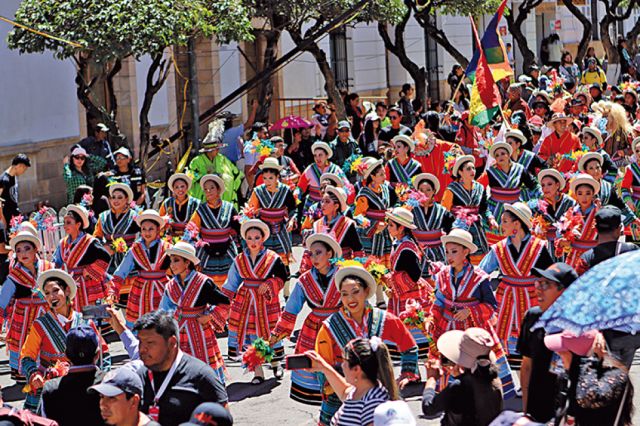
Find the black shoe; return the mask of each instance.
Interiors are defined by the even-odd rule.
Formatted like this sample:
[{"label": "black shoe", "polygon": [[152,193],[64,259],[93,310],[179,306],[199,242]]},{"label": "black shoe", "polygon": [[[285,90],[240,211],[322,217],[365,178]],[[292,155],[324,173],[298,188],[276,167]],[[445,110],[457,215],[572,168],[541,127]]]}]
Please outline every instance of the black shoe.
[{"label": "black shoe", "polygon": [[281,365],[276,365],[278,366],[273,366],[271,367],[275,378],[277,379],[275,380],[280,380],[283,378],[284,372],[283,367],[282,369]]},{"label": "black shoe", "polygon": [[387,305],[386,302],[382,301],[376,304],[377,308],[385,310],[387,309]]}]

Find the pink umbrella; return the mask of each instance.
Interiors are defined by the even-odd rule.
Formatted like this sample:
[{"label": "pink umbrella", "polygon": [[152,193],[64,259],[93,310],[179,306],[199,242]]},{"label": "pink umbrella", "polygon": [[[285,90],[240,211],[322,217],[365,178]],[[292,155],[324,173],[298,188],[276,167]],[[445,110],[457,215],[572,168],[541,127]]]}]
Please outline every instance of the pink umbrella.
[{"label": "pink umbrella", "polygon": [[293,129],[308,128],[313,126],[311,122],[299,116],[289,115],[289,116],[282,118],[277,121],[270,127],[270,131],[275,131],[285,129]]}]

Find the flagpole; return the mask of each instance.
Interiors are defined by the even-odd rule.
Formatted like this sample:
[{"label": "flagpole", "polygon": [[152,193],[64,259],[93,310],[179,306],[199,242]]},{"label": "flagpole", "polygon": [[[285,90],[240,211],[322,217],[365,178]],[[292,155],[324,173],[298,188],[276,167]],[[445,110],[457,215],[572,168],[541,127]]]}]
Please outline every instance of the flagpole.
[{"label": "flagpole", "polygon": [[446,113],[450,115],[451,109],[453,109],[453,102],[455,102],[455,98],[459,91],[466,77],[467,76],[464,72],[453,94],[446,112]]}]

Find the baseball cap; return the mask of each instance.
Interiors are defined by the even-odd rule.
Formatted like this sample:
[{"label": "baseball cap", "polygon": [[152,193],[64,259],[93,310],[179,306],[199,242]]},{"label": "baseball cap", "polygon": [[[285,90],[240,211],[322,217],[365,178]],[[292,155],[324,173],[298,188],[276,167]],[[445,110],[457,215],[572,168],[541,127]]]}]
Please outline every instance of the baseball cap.
[{"label": "baseball cap", "polygon": [[586,356],[590,353],[594,340],[598,333],[596,330],[588,331],[578,337],[573,333],[567,330],[563,331],[563,332],[545,336],[544,341],[546,347],[553,352],[565,352],[569,351],[580,356]]},{"label": "baseball cap", "polygon": [[602,87],[601,87],[600,83],[594,83],[590,85],[590,89],[594,89],[594,88],[599,90],[602,91]]},{"label": "baseball cap", "polygon": [[77,147],[74,147],[71,153],[72,156],[82,156],[86,157],[88,155],[86,150],[80,146],[75,146]]},{"label": "baseball cap", "polygon": [[96,126],[96,128],[98,131],[109,132],[109,128],[103,123],[98,123]]},{"label": "baseball cap", "polygon": [[103,379],[101,383],[90,387],[89,391],[95,392],[108,397],[114,397],[126,392],[131,394],[142,395],[143,391],[143,384],[140,377],[131,367],[124,366],[108,373]]},{"label": "baseball cap", "polygon": [[180,424],[180,426],[209,426],[213,425],[220,426],[233,426],[233,419],[229,411],[219,404],[211,402],[205,402],[197,406],[188,422]]},{"label": "baseball cap", "polygon": [[555,282],[561,285],[565,288],[569,287],[578,277],[576,271],[569,265],[561,261],[550,266],[545,270],[538,268],[532,268],[533,275],[547,279],[547,280]]},{"label": "baseball cap", "polygon": [[389,426],[394,425],[413,426],[417,424],[408,405],[405,401],[398,400],[396,401],[388,401],[379,405],[374,412],[374,426]]},{"label": "baseball cap", "polygon": [[121,147],[113,153],[114,157],[118,154],[124,155],[125,156],[129,158],[132,158],[131,152],[125,147]]},{"label": "baseball cap", "polygon": [[80,365],[93,362],[99,343],[97,334],[91,327],[84,325],[78,327],[72,328],[66,336],[66,348],[65,353],[73,365]]},{"label": "baseball cap", "polygon": [[343,120],[339,122],[337,128],[339,129],[346,128],[351,129],[351,125],[349,121],[345,120]]},{"label": "baseball cap", "polygon": [[603,207],[596,213],[595,217],[596,227],[598,231],[611,231],[619,228],[621,224],[621,219],[622,213],[620,209],[615,206],[608,205]]}]

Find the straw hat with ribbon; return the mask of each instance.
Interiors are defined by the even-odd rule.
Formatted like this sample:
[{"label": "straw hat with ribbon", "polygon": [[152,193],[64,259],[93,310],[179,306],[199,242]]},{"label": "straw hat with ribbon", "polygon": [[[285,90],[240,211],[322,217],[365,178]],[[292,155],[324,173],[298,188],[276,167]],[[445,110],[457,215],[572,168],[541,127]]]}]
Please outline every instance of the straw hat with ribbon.
[{"label": "straw hat with ribbon", "polygon": [[370,272],[365,269],[363,265],[357,265],[349,263],[349,264],[338,269],[335,276],[335,281],[338,287],[341,288],[342,284],[346,277],[350,276],[354,276],[361,279],[366,284],[368,291],[367,298],[371,298],[375,296],[377,285],[375,279]]},{"label": "straw hat with ribbon", "polygon": [[185,241],[180,241],[167,250],[167,255],[172,256],[178,256],[188,260],[194,265],[200,264],[200,261],[196,254],[196,250],[193,245]]},{"label": "straw hat with ribbon", "polygon": [[184,173],[176,173],[172,175],[171,175],[168,181],[168,185],[169,189],[173,192],[173,187],[176,181],[181,180],[183,180],[187,185],[187,190],[188,192],[191,188],[192,184],[192,178],[186,174]]},{"label": "straw hat with ribbon", "polygon": [[325,187],[325,192],[334,195],[338,200],[340,207],[340,211],[344,211],[348,209],[347,197],[345,193],[341,188],[337,188],[331,185],[327,185],[326,189]]},{"label": "straw hat with ribbon", "polygon": [[202,177],[200,181],[200,185],[203,190],[204,190],[204,186],[207,182],[211,181],[213,182],[218,186],[220,194],[224,193],[225,191],[225,183],[223,179],[218,175],[212,174],[207,174]]},{"label": "straw hat with ribbon", "polygon": [[90,223],[89,220],[89,215],[87,210],[83,207],[79,205],[75,204],[70,204],[72,205],[67,206],[67,214],[71,212],[73,212],[79,216],[81,216],[80,217],[82,221],[82,229],[84,229],[88,228]]},{"label": "straw hat with ribbon", "polygon": [[251,219],[246,221],[241,224],[241,237],[246,240],[246,234],[249,229],[253,228],[257,228],[261,230],[263,235],[263,241],[267,240],[270,235],[270,229],[268,225],[262,221],[258,219]]},{"label": "straw hat with ribbon", "polygon": [[312,152],[314,152],[318,149],[324,150],[327,154],[328,158],[331,158],[333,155],[333,151],[330,146],[325,142],[319,141],[312,144]]},{"label": "straw hat with ribbon", "polygon": [[558,183],[559,181],[560,186],[559,190],[561,191],[565,188],[566,184],[566,180],[562,173],[555,169],[544,169],[539,172],[537,176],[540,183],[544,177],[549,177],[554,178]]},{"label": "straw hat with ribbon", "polygon": [[455,228],[450,231],[450,233],[441,237],[441,240],[444,245],[448,243],[454,243],[460,245],[469,249],[472,254],[476,252],[478,248],[473,242],[473,238],[471,234],[467,231],[457,228]]},{"label": "straw hat with ribbon", "polygon": [[585,185],[591,186],[594,190],[594,194],[598,194],[600,187],[600,183],[591,176],[587,174],[581,173],[572,179],[570,183],[570,187],[571,191],[575,194],[578,186]]},{"label": "straw hat with ribbon", "polygon": [[493,144],[490,148],[489,153],[491,157],[495,158],[495,152],[499,149],[505,149],[510,157],[513,153],[513,149],[510,144],[509,144],[505,142],[498,142]]},{"label": "straw hat with ribbon", "polygon": [[435,193],[438,193],[440,189],[440,184],[439,180],[435,175],[428,173],[423,173],[416,175],[413,179],[413,185],[415,189],[418,189],[421,184],[425,182],[429,182],[433,188]]},{"label": "straw hat with ribbon", "polygon": [[363,178],[366,182],[367,179],[376,168],[383,165],[383,161],[381,160],[375,160],[373,161],[369,161],[365,170],[363,173]]},{"label": "straw hat with ribbon", "polygon": [[587,133],[596,138],[597,142],[598,142],[597,146],[601,146],[603,144],[603,140],[601,131],[599,129],[592,127],[590,127],[586,126],[582,128],[582,133]]},{"label": "straw hat with ribbon", "polygon": [[67,272],[60,269],[50,269],[43,272],[38,276],[37,281],[37,286],[43,295],[44,293],[44,287],[45,283],[51,279],[58,279],[64,282],[70,290],[69,299],[72,300],[75,298],[77,291],[77,285],[74,280],[72,276]]},{"label": "straw hat with ribbon", "polygon": [[140,227],[144,221],[151,221],[157,224],[161,228],[165,227],[166,222],[164,218],[155,210],[151,209],[148,209],[139,214],[135,219],[136,222]]},{"label": "straw hat with ribbon", "polygon": [[129,201],[132,201],[134,196],[133,192],[130,186],[127,185],[122,183],[116,182],[117,183],[113,183],[108,186],[109,194],[111,196],[113,196],[113,193],[118,190],[123,191],[126,195]]},{"label": "straw hat with ribbon", "polygon": [[401,142],[408,146],[409,148],[409,152],[413,152],[415,148],[415,144],[411,137],[407,135],[398,135],[393,138],[392,139],[392,143]]},{"label": "straw hat with ribbon", "polygon": [[416,225],[414,223],[414,217],[411,211],[403,207],[397,207],[389,210],[385,213],[385,217],[389,220],[393,221],[397,224],[409,229],[416,229]]},{"label": "straw hat with ribbon", "polygon": [[457,177],[459,169],[464,163],[469,162],[470,162],[475,165],[475,157],[471,155],[464,155],[456,158],[452,171],[452,176]]},{"label": "straw hat with ribbon", "polygon": [[344,187],[344,182],[339,176],[334,173],[326,172],[321,175],[320,180],[321,184],[324,180],[329,180],[333,186],[341,188]]},{"label": "straw hat with ribbon", "polygon": [[522,132],[521,130],[517,129],[511,129],[506,132],[504,136],[505,140],[510,137],[518,140],[523,144],[527,142],[527,138],[526,137]]},{"label": "straw hat with ribbon", "polygon": [[567,122],[567,124],[572,121],[572,118],[567,116],[563,113],[554,113],[551,119],[547,122],[547,126],[550,127],[555,123],[559,121],[563,121]]},{"label": "straw hat with ribbon", "polygon": [[34,245],[38,252],[41,248],[42,244],[39,238],[38,238],[30,232],[24,230],[19,232],[12,238],[11,238],[9,242],[11,248],[15,253],[17,244],[24,242],[28,242]]},{"label": "straw hat with ribbon", "polygon": [[597,152],[590,152],[588,153],[583,155],[578,162],[578,170],[583,173],[585,172],[586,164],[590,161],[594,160],[598,162],[601,167],[605,158],[599,153]]},{"label": "straw hat with ribbon", "polygon": [[524,203],[520,202],[516,202],[512,204],[504,204],[504,210],[514,215],[524,223],[527,228],[531,228],[532,210]]},{"label": "straw hat with ribbon", "polygon": [[317,233],[309,236],[306,241],[305,245],[307,250],[311,250],[312,245],[317,242],[321,242],[329,246],[333,253],[335,258],[342,258],[342,249],[338,242],[336,241],[334,237],[328,234],[322,233]]},{"label": "straw hat with ribbon", "polygon": [[284,167],[279,164],[277,159],[273,157],[267,157],[259,167],[260,170],[274,170],[278,172],[282,170],[283,168]]}]

